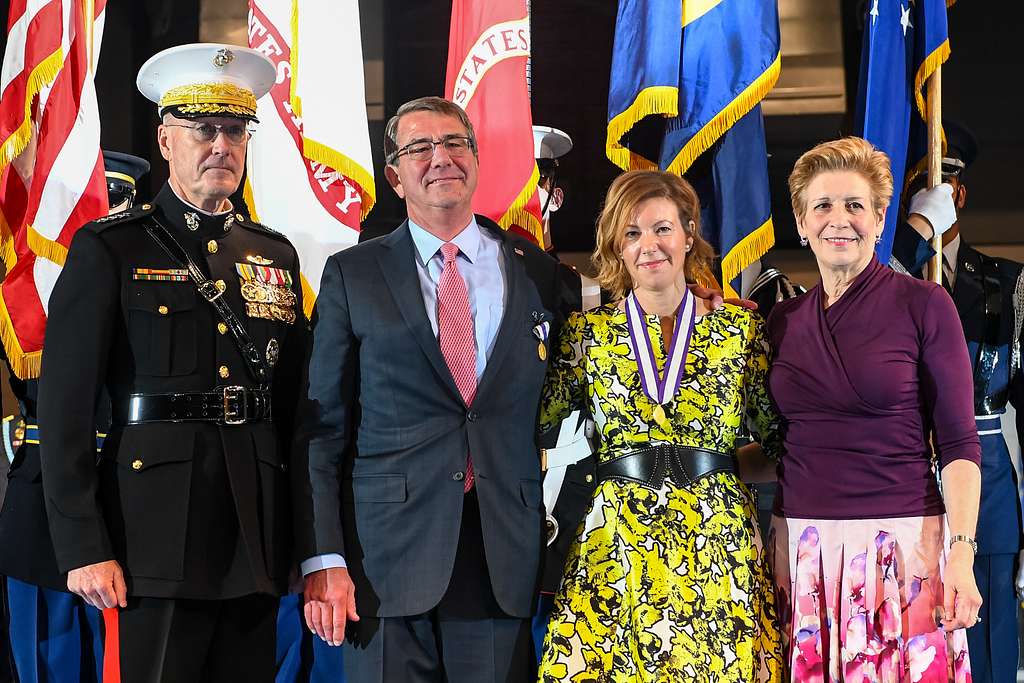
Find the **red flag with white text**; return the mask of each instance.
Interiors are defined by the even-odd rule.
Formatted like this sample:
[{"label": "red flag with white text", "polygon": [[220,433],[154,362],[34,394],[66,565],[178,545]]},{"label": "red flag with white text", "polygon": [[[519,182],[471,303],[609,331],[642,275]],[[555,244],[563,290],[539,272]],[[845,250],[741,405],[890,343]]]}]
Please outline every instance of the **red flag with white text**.
[{"label": "red flag with white text", "polygon": [[534,156],[531,109],[525,70],[530,52],[530,30],[527,0],[453,0],[445,90],[446,97],[465,109],[474,126],[478,143],[481,172],[474,198],[474,211],[493,219],[506,229],[524,234],[536,243],[542,242],[541,209],[537,192],[538,172]]}]

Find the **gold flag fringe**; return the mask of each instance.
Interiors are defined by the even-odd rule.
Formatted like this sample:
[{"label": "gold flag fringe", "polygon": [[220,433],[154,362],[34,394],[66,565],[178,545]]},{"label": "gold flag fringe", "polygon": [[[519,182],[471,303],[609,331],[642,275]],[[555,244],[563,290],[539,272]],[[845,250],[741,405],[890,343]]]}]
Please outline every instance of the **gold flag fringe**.
[{"label": "gold flag fringe", "polygon": [[768,68],[741,93],[692,136],[665,170],[682,176],[700,155],[708,149],[740,119],[762,100],[777,82],[780,71],[780,52]]},{"label": "gold flag fringe", "polygon": [[936,70],[943,63],[948,59],[951,51],[948,38],[925,58],[915,74],[914,85],[914,93],[918,111],[922,118],[928,121],[927,108],[923,88],[926,81]]},{"label": "gold flag fringe", "polygon": [[290,69],[290,84],[289,97],[290,105],[295,115],[301,119],[302,115],[302,110],[301,99],[296,95],[298,71],[298,48],[299,34],[298,21],[299,17],[298,0],[292,0],[290,21],[291,41],[289,57]]},{"label": "gold flag fringe", "polygon": [[64,55],[61,47],[39,63],[30,74],[27,80],[24,108],[25,112],[24,119],[17,129],[0,145],[0,172],[27,147],[32,135],[31,122],[31,109],[33,101],[42,88],[53,82],[64,64]]},{"label": "gold flag fringe", "polygon": [[536,243],[543,248],[543,228],[539,220],[525,208],[535,192],[539,181],[539,171],[535,161],[531,174],[525,186],[507,210],[497,222],[503,229],[507,230],[513,225],[517,225],[533,236]]},{"label": "gold flag fringe", "polygon": [[303,297],[303,310],[307,320],[311,320],[316,300],[316,294],[310,285],[305,275],[300,272],[300,281]]},{"label": "gold flag fringe", "polygon": [[647,116],[661,115],[667,118],[678,116],[678,88],[673,86],[653,86],[641,90],[632,104],[625,110],[611,119],[607,125],[606,156],[614,164],[625,170],[643,169],[648,170],[657,170],[657,164],[621,145],[620,140],[640,121]]},{"label": "gold flag fringe", "polygon": [[356,182],[359,187],[361,198],[361,220],[366,217],[375,204],[375,187],[373,175],[360,164],[346,155],[324,144],[307,138],[303,138],[303,155],[307,158],[322,163]]},{"label": "gold flag fringe", "polygon": [[243,189],[243,199],[248,209],[250,219],[258,223],[262,223],[258,216],[250,177],[247,174]]},{"label": "gold flag fringe", "polygon": [[39,377],[41,361],[41,351],[25,352],[22,347],[15,331],[13,323],[3,297],[0,297],[0,340],[3,344],[12,370],[19,379],[25,380]]},{"label": "gold flag fringe", "polygon": [[11,271],[17,262],[17,254],[14,245],[14,236],[2,210],[2,206],[0,206],[0,257],[5,265],[5,275]]},{"label": "gold flag fringe", "polygon": [[28,246],[33,253],[38,257],[44,258],[62,267],[66,260],[68,252],[68,248],[58,242],[48,239],[37,231],[33,226],[29,225],[26,232]]},{"label": "gold flag fringe", "polygon": [[721,266],[723,285],[727,297],[737,297],[738,295],[730,284],[733,279],[741,274],[744,268],[763,256],[775,243],[773,224],[772,218],[770,216],[762,225],[742,239],[726,254],[722,257]]}]

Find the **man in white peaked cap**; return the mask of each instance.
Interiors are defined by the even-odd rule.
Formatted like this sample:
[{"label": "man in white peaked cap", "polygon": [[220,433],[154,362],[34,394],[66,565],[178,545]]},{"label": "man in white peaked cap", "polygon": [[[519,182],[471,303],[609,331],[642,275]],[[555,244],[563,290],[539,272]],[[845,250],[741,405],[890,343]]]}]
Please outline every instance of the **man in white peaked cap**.
[{"label": "man in white peaked cap", "polygon": [[[275,83],[272,63],[254,50],[226,45],[194,44],[172,48],[155,55],[139,70],[138,89],[159,106],[158,143],[169,166],[169,181],[152,201],[89,224],[77,232],[50,301],[39,403],[43,486],[58,565],[68,576],[68,589],[105,612],[104,678],[134,682],[273,681],[276,609],[291,567],[289,450],[307,332],[297,253],[285,237],[253,221],[229,200],[241,182],[247,144],[256,124],[256,101]],[[97,464],[93,415],[103,388],[110,394],[112,421]]]}]

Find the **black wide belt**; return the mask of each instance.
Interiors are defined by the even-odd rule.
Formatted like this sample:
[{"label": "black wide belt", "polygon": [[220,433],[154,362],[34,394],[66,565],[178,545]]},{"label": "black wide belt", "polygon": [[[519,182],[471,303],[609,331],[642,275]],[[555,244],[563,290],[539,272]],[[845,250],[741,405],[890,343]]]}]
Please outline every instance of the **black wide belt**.
[{"label": "black wide belt", "polygon": [[142,394],[132,394],[129,403],[127,424],[137,424],[151,422],[176,422],[189,421],[212,422],[224,425],[238,425],[271,419],[271,395],[269,391],[252,389],[239,386],[227,386],[210,392]]},{"label": "black wide belt", "polygon": [[663,445],[640,449],[618,456],[611,460],[599,463],[597,470],[599,483],[610,479],[639,484],[654,490],[660,490],[666,478],[670,478],[678,487],[689,487],[701,479],[715,473],[724,472],[736,474],[738,470],[735,455],[685,446]]}]

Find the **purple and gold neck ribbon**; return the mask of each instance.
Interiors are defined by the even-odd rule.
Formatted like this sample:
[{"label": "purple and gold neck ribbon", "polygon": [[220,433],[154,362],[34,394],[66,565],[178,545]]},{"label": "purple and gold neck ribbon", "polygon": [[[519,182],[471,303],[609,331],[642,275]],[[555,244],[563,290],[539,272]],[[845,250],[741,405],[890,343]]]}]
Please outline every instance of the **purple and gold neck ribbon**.
[{"label": "purple and gold neck ribbon", "polygon": [[[696,299],[687,288],[677,310],[672,339],[667,352],[667,358],[663,373],[659,374],[651,341],[645,321],[645,313],[631,291],[626,298],[625,303],[630,340],[636,359],[644,393],[657,405],[655,412],[659,422],[664,422],[664,406],[674,398],[680,386],[685,366],[685,361],[695,323],[696,309]],[[686,323],[685,333],[681,334],[684,319]]]}]

